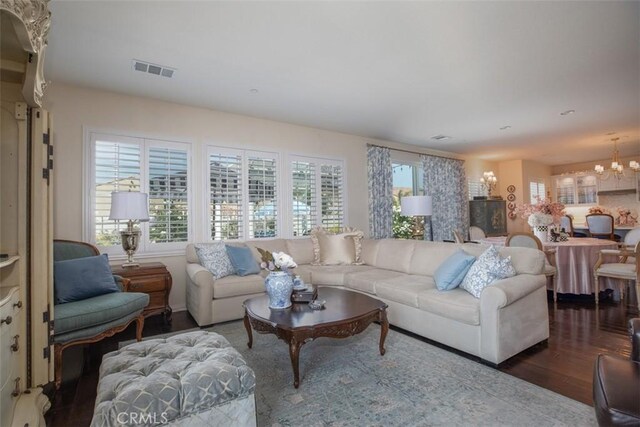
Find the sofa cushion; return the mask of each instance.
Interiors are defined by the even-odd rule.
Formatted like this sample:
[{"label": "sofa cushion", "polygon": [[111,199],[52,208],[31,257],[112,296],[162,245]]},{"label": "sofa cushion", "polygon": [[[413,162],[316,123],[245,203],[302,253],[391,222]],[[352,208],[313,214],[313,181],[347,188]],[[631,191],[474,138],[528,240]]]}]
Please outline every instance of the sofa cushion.
[{"label": "sofa cushion", "polygon": [[246,276],[252,274],[256,274],[260,273],[260,267],[252,255],[251,249],[246,246],[242,247],[226,245],[227,254],[234,268],[236,276]]},{"label": "sofa cushion", "polygon": [[256,248],[260,248],[266,250],[270,252],[283,252],[288,253],[287,243],[285,239],[255,239],[255,240],[246,241],[246,245],[251,248],[254,257],[259,264],[261,261],[261,256]]},{"label": "sofa cushion", "polygon": [[374,267],[362,265],[339,265],[335,266],[307,266],[311,276],[311,283],[318,285],[333,286],[345,286],[345,278],[346,274],[370,270],[374,268]]},{"label": "sofa cushion", "polygon": [[469,270],[460,287],[468,292],[476,298],[480,298],[482,291],[494,282],[498,280],[508,278],[516,275],[516,271],[512,265],[510,257],[502,258],[494,246],[490,246],[486,251],[481,254]]},{"label": "sofa cushion", "polygon": [[287,253],[292,256],[295,261],[298,265],[311,264],[314,260],[314,252],[313,243],[311,238],[305,237],[306,238],[288,239],[286,241]]},{"label": "sofa cushion", "polygon": [[450,290],[459,286],[474,262],[476,258],[472,255],[468,254],[462,249],[459,249],[446,259],[436,270],[433,276],[438,290]]},{"label": "sofa cushion", "polygon": [[376,284],[386,280],[403,276],[407,274],[388,270],[373,268],[368,270],[349,273],[345,274],[345,278],[344,282],[346,287],[376,295]]},{"label": "sofa cushion", "polygon": [[116,292],[78,301],[63,304],[55,305],[55,311],[54,334],[58,335],[103,324],[127,317],[130,314],[140,312],[149,304],[149,295],[144,293],[126,292]]},{"label": "sofa cushion", "polygon": [[427,276],[413,275],[405,275],[378,282],[375,284],[376,296],[412,307],[418,308],[418,296],[420,292],[435,288],[435,283],[433,278]]},{"label": "sofa cushion", "polygon": [[225,244],[221,241],[211,243],[197,244],[196,243],[195,248],[200,264],[213,274],[214,279],[219,279],[236,273],[233,265],[228,257]]},{"label": "sofa cushion", "polygon": [[55,302],[57,304],[69,303],[74,301],[78,301],[109,293],[119,292],[121,290],[116,283],[109,265],[107,254],[94,256],[58,261],[54,262],[54,280]]},{"label": "sofa cushion", "polygon": [[338,265],[361,264],[361,241],[363,234],[361,231],[349,228],[344,228],[343,232],[334,234],[328,232],[320,227],[312,230],[311,239],[313,243],[314,255],[313,265]]},{"label": "sofa cushion", "polygon": [[361,254],[362,262],[367,265],[374,266],[375,264],[377,254],[378,250],[378,245],[381,240],[371,239],[361,239],[361,248],[362,252]]},{"label": "sofa cushion", "polygon": [[376,268],[401,272],[406,273],[410,273],[410,263],[416,241],[411,240],[389,239],[384,239],[379,241],[375,264],[373,264]]},{"label": "sofa cushion", "polygon": [[460,245],[448,243],[424,241],[416,241],[413,252],[410,258],[410,263],[408,273],[412,274],[430,276],[434,276],[436,271],[440,265],[448,259],[452,255],[460,249]]},{"label": "sofa cushion", "polygon": [[260,275],[255,274],[241,277],[243,276],[232,275],[216,280],[213,285],[213,298],[223,298],[242,295],[246,295],[258,293],[265,291],[264,278]]},{"label": "sofa cushion", "polygon": [[422,310],[471,325],[480,325],[480,300],[476,298],[461,288],[457,288],[449,291],[440,291],[433,289],[423,291],[418,294],[418,307]]}]

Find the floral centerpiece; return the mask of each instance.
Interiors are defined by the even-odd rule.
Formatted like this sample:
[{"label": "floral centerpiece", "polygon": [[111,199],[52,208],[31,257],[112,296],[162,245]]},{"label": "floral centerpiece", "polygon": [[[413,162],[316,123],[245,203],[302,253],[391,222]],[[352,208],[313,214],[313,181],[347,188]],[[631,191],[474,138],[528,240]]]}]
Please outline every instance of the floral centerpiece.
[{"label": "floral centerpiece", "polygon": [[590,207],[588,211],[588,214],[606,214],[611,215],[611,211],[608,209],[604,207],[600,206],[592,206],[594,207]]},{"label": "floral centerpiece", "polygon": [[272,309],[284,309],[291,306],[291,295],[293,291],[293,279],[289,270],[297,267],[296,263],[291,256],[283,252],[271,252],[260,248],[256,248],[262,257],[260,267],[270,272],[265,279],[265,285],[267,293],[269,297],[269,307]]},{"label": "floral centerpiece", "polygon": [[637,223],[638,216],[633,213],[629,208],[619,207],[616,209],[618,215],[615,221],[616,225],[625,226],[635,226]]},{"label": "floral centerpiece", "polygon": [[549,225],[560,222],[560,218],[565,214],[565,208],[564,204],[557,202],[552,202],[549,198],[542,199],[537,196],[537,203],[533,204],[522,204],[517,210],[521,217],[526,220],[533,230],[535,235],[543,242],[548,240]]}]

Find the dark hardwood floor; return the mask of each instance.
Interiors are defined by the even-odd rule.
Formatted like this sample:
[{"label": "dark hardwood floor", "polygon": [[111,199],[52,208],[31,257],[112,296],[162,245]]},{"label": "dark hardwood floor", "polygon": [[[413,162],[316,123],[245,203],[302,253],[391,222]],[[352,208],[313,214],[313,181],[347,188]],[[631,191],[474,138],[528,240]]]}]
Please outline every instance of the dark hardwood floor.
[{"label": "dark hardwood floor", "polygon": [[[592,380],[593,364],[598,353],[616,354],[627,359],[631,350],[627,327],[628,319],[639,316],[633,292],[624,302],[615,302],[607,298],[597,307],[592,299],[576,297],[572,298],[562,298],[555,304],[549,300],[550,336],[548,342],[533,347],[501,364],[499,370],[584,403],[591,405]],[[90,351],[85,351],[85,370],[74,379],[65,382],[55,396],[54,402],[46,417],[48,426],[88,426],[91,420],[96,393],[99,366],[102,355],[117,348],[119,342],[136,338],[133,326],[122,333],[91,346]],[[179,331],[197,327],[196,323],[187,312],[173,313],[173,325],[167,329],[160,316],[148,318],[145,324],[144,337],[175,331]],[[68,362],[73,365],[74,360]]]}]

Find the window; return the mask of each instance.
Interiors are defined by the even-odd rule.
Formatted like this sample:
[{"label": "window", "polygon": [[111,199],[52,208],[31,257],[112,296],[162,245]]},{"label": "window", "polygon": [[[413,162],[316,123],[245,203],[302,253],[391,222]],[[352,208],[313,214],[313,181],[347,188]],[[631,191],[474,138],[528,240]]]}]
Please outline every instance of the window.
[{"label": "window", "polygon": [[322,159],[303,157],[291,157],[290,162],[292,201],[289,211],[294,236],[308,235],[313,227],[320,225],[330,231],[338,231],[345,225],[344,192],[344,169],[343,162],[338,160]]},{"label": "window", "polygon": [[424,195],[424,173],[421,167],[417,164],[397,163],[392,163],[393,179],[393,188],[394,204],[399,202],[403,195]]},{"label": "window", "polygon": [[546,198],[546,189],[545,184],[543,180],[535,180],[530,182],[530,203],[533,204],[537,203],[539,199],[542,200]]},{"label": "window", "polygon": [[188,188],[189,181],[190,145],[182,143],[95,133],[90,133],[89,152],[91,157],[89,203],[91,207],[86,239],[107,250],[111,247],[116,248],[120,243],[119,231],[125,228],[124,221],[109,220],[111,193],[115,191],[141,191],[149,194],[149,223],[140,223],[142,238],[139,251],[143,252],[154,248],[161,249],[171,249],[182,243],[189,241],[190,231],[190,200]]},{"label": "window", "polygon": [[273,153],[266,153],[238,150],[231,150],[210,146],[208,159],[209,167],[209,210],[210,236],[212,240],[248,239],[278,236],[278,166],[277,155]]},{"label": "window", "polygon": [[468,184],[469,200],[473,200],[475,196],[476,197],[488,197],[488,189],[479,181],[468,180]]}]

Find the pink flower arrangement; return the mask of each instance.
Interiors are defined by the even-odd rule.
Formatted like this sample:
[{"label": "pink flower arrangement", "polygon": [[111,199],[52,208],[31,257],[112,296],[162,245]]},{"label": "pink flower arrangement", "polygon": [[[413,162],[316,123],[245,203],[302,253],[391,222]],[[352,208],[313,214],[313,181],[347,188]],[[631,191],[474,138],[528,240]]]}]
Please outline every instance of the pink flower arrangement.
[{"label": "pink flower arrangement", "polygon": [[558,202],[553,202],[548,198],[542,199],[537,196],[537,203],[533,204],[523,204],[517,208],[517,213],[524,219],[528,219],[533,213],[541,213],[552,217],[554,223],[559,223],[561,217],[565,215],[565,205]]},{"label": "pink flower arrangement", "polygon": [[589,208],[588,213],[591,214],[606,214],[610,215],[612,214],[610,210],[604,207],[600,206],[596,206]]}]

